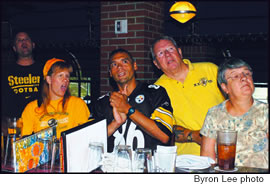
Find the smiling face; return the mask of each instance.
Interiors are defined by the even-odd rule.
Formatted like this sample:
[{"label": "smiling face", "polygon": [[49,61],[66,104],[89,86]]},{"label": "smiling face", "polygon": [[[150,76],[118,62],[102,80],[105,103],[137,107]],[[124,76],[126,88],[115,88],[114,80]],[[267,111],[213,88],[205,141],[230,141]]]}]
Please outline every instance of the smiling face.
[{"label": "smiling face", "polygon": [[157,68],[162,70],[166,75],[170,75],[176,72],[180,69],[180,67],[182,60],[182,56],[181,49],[176,47],[170,40],[160,40],[160,41],[156,43],[153,49],[156,59],[153,61]]},{"label": "smiling face", "polygon": [[69,69],[65,68],[66,69],[59,69],[54,72],[51,76],[47,76],[46,79],[46,80],[49,85],[49,92],[51,100],[56,100],[60,98],[64,97],[65,94],[69,86],[70,73]]},{"label": "smiling face", "polygon": [[132,81],[132,80],[135,81],[135,72],[137,69],[137,67],[136,62],[132,62],[132,61],[128,54],[123,52],[118,52],[111,57],[110,72],[110,76],[113,77],[117,84],[122,86]]},{"label": "smiling face", "polygon": [[29,37],[27,33],[21,32],[17,34],[15,39],[14,42],[13,50],[17,53],[19,57],[28,57],[32,55],[32,51],[35,46],[35,45],[32,41],[30,37]]},{"label": "smiling face", "polygon": [[254,91],[254,85],[252,76],[252,72],[245,66],[243,67],[232,69],[227,69],[225,73],[225,77],[227,81],[227,84],[223,83],[221,85],[222,88],[225,93],[227,93],[230,99],[234,99],[236,98],[238,99],[244,97],[251,97]]}]

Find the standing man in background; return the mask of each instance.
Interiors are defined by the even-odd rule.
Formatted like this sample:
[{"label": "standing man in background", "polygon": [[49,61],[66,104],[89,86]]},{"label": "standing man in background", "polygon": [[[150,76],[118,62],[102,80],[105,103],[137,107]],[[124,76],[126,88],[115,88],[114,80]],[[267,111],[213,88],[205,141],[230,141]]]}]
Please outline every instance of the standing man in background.
[{"label": "standing man in background", "polygon": [[174,114],[176,124],[174,132],[175,136],[175,142],[177,146],[177,154],[187,154],[200,155],[201,136],[199,132],[203,124],[206,115],[209,108],[214,106],[222,102],[224,98],[217,85],[217,72],[218,68],[215,64],[207,62],[196,63],[192,63],[187,59],[183,59],[181,50],[177,45],[174,39],[165,35],[155,41],[151,48],[151,52],[154,64],[158,69],[162,70],[164,74],[154,83],[165,88],[170,98],[173,109],[173,116]]},{"label": "standing man in background", "polygon": [[1,91],[2,89],[1,102],[2,130],[5,134],[6,130],[7,122],[5,121],[9,116],[9,118],[14,117],[19,118],[23,110],[27,104],[37,98],[39,91],[40,87],[40,83],[42,80],[42,63],[35,61],[33,57],[33,49],[35,48],[35,44],[32,40],[28,33],[24,32],[18,32],[15,37],[13,43],[13,50],[16,54],[17,58],[16,62],[11,62],[9,61],[2,65],[2,78]]}]

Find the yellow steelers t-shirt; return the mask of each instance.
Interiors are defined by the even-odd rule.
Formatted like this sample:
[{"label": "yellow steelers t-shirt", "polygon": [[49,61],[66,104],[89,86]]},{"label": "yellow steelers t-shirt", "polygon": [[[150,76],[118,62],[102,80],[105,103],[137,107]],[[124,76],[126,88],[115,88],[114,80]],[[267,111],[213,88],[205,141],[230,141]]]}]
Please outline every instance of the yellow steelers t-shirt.
[{"label": "yellow steelers t-shirt", "polygon": [[[192,63],[188,60],[184,58],[183,62],[189,65],[189,71],[184,83],[170,78],[164,74],[154,83],[164,87],[169,95],[173,109],[173,114],[175,118],[176,125],[179,125],[191,130],[200,130],[203,124],[205,117],[207,113],[208,109],[224,101],[224,98],[218,87],[217,82],[217,70],[218,68],[215,64],[207,62],[197,63]],[[200,147],[197,143],[191,142],[193,143],[176,143],[177,147],[177,154],[187,154],[200,155]]]},{"label": "yellow steelers t-shirt", "polygon": [[31,134],[50,127],[50,123],[52,125],[55,120],[57,124],[56,130],[57,132],[57,138],[60,138],[61,132],[77,126],[86,122],[87,122],[90,114],[89,110],[85,102],[81,99],[72,95],[67,102],[67,107],[65,112],[62,112],[62,104],[61,102],[63,98],[56,100],[51,100],[49,105],[47,109],[48,113],[44,114],[38,107],[37,100],[30,102],[25,108],[22,114],[23,127],[21,132],[22,136]]}]

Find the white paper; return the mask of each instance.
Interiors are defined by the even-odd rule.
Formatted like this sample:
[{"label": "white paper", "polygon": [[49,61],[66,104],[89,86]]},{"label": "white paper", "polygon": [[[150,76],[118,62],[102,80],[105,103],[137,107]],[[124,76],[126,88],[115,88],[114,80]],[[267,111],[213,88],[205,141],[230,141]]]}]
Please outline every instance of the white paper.
[{"label": "white paper", "polygon": [[165,146],[157,145],[157,152],[168,153],[175,153],[177,149],[177,146]]},{"label": "white paper", "polygon": [[83,128],[77,131],[70,133],[66,135],[66,148],[67,156],[66,154],[67,160],[67,172],[89,172],[96,168],[89,168],[88,164],[89,158],[88,154],[89,150],[89,144],[91,141],[98,142],[102,142],[104,146],[104,153],[108,152],[107,151],[107,130],[106,121],[105,119],[101,121],[89,126]]}]

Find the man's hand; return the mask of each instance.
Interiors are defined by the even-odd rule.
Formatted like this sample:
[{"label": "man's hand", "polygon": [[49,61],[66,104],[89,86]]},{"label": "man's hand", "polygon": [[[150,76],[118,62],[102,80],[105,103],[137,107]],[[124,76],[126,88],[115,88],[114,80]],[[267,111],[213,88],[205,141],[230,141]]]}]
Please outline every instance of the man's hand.
[{"label": "man's hand", "polygon": [[110,96],[110,105],[115,108],[116,108],[116,110],[120,113],[122,113],[127,114],[129,109],[131,106],[131,104],[130,106],[128,102],[127,91],[127,87],[126,85],[123,92],[118,91],[120,92],[112,92]]},{"label": "man's hand", "polygon": [[113,114],[115,122],[118,126],[118,127],[122,125],[126,120],[127,118],[126,114],[118,112],[114,106],[113,109]]},{"label": "man's hand", "polygon": [[127,118],[126,114],[118,112],[114,106],[113,108],[113,114],[114,118],[113,121],[109,124],[107,128],[108,132],[108,137],[112,135],[126,120]]},{"label": "man's hand", "polygon": [[109,101],[110,101],[110,104],[113,108],[113,112],[114,120],[109,124],[108,129],[108,136],[110,136],[126,121],[127,117],[126,115],[128,110],[131,106],[128,104],[127,97],[126,93],[127,87],[125,87],[124,92],[124,94],[120,92],[113,92],[111,93]]}]

